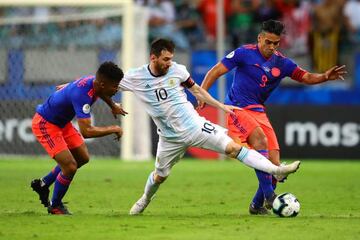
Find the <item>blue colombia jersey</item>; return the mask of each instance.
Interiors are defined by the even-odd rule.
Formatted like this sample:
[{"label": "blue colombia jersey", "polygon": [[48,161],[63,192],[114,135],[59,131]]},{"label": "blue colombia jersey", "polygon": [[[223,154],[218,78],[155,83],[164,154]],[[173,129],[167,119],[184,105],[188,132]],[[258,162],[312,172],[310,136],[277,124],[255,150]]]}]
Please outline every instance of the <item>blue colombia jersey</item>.
[{"label": "blue colombia jersey", "polygon": [[76,116],[78,118],[90,118],[91,105],[95,102],[97,98],[94,94],[93,82],[95,78],[94,76],[86,76],[70,83],[63,88],[55,92],[49,97],[45,103],[38,105],[36,110],[43,118],[52,123],[62,128],[68,123]]},{"label": "blue colombia jersey", "polygon": [[305,73],[305,71],[298,67],[293,61],[276,51],[269,59],[266,59],[260,52],[257,45],[252,44],[250,45],[245,45],[229,53],[221,62],[229,71],[236,67],[232,86],[227,95],[225,102],[227,104],[238,106],[244,108],[254,109],[256,111],[263,111],[263,105],[272,92],[279,84],[284,77],[288,76],[295,80],[300,81]]}]

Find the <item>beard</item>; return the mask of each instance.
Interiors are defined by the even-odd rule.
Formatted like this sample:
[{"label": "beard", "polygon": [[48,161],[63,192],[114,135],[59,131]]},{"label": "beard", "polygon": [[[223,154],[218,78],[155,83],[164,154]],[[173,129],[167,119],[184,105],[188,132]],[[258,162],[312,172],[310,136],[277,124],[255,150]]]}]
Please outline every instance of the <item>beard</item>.
[{"label": "beard", "polygon": [[169,67],[157,65],[156,68],[156,69],[159,74],[160,75],[164,75],[168,72],[169,68]]}]

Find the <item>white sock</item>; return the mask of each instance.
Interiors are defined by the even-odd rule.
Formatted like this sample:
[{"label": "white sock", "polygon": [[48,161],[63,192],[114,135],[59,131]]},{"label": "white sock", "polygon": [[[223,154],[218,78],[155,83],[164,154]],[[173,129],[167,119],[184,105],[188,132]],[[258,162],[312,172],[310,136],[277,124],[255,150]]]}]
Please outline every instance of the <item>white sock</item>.
[{"label": "white sock", "polygon": [[278,170],[278,166],[272,164],[270,160],[269,160],[259,153],[257,151],[249,149],[245,147],[242,147],[237,157],[237,159],[244,163],[246,165],[253,168],[266,172],[270,174],[277,174]]},{"label": "white sock", "polygon": [[151,172],[147,180],[144,191],[144,195],[145,195],[147,199],[151,199],[154,194],[155,194],[158,189],[160,185],[154,181],[154,172]]}]

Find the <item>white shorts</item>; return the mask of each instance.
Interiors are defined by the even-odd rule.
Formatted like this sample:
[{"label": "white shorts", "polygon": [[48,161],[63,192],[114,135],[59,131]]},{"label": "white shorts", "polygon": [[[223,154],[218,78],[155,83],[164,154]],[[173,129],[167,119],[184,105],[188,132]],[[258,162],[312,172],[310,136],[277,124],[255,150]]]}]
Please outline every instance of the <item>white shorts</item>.
[{"label": "white shorts", "polygon": [[196,130],[188,137],[184,141],[180,142],[169,141],[164,138],[160,137],[159,140],[157,150],[155,166],[155,173],[162,177],[167,177],[170,173],[171,169],[184,155],[188,147],[197,147],[212,150],[219,153],[225,153],[226,146],[233,140],[227,135],[227,129],[215,124],[208,121],[204,121],[202,126]]}]

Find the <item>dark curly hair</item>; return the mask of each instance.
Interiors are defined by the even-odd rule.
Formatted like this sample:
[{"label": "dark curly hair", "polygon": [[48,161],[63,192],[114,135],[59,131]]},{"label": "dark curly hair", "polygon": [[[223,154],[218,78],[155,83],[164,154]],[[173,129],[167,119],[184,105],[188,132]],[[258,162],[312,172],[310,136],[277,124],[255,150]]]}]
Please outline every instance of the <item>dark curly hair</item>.
[{"label": "dark curly hair", "polygon": [[119,83],[122,79],[124,76],[124,74],[121,68],[120,68],[114,63],[110,61],[108,61],[101,64],[97,71],[97,75],[99,75],[106,81],[112,82],[115,83]]}]

